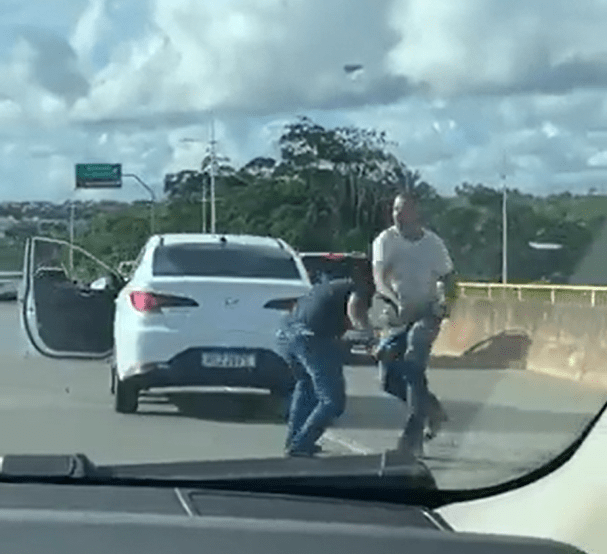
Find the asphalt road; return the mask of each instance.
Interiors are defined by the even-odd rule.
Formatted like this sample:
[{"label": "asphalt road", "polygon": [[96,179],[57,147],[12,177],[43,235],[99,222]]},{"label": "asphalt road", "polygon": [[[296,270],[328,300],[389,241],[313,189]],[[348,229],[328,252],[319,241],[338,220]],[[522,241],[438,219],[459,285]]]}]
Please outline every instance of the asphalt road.
[{"label": "asphalt road", "polygon": [[[264,393],[223,390],[154,393],[142,398],[137,415],[122,415],[114,412],[109,387],[109,367],[106,362],[56,361],[28,354],[20,331],[16,302],[0,303],[0,453],[85,453],[98,464],[282,456],[285,428]],[[586,388],[571,382],[519,370],[433,369],[429,372],[430,386],[443,402],[450,418],[442,433],[427,445],[425,460],[442,488],[472,488],[496,484],[525,473],[549,460],[569,444],[607,400],[607,391]],[[329,454],[353,453],[376,453],[393,447],[402,426],[405,406],[380,391],[377,368],[359,366],[346,368],[349,397],[346,413],[322,440]]]}]

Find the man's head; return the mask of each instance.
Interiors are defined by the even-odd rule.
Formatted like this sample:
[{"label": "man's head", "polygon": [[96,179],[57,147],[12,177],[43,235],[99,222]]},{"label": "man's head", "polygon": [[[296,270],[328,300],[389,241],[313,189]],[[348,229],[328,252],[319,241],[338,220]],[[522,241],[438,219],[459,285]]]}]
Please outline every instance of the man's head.
[{"label": "man's head", "polygon": [[420,216],[418,206],[418,197],[412,192],[398,194],[395,199],[393,205],[393,212],[392,210],[394,224],[399,228],[408,227],[415,227],[420,225]]}]

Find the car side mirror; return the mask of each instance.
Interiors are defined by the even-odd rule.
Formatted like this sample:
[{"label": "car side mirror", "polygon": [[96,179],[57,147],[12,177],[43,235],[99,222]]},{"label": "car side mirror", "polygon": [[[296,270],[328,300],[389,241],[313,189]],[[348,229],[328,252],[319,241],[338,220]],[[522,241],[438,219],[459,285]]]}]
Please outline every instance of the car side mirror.
[{"label": "car side mirror", "polygon": [[105,276],[96,280],[90,284],[90,290],[101,291],[109,289],[111,286],[111,281],[110,277]]}]

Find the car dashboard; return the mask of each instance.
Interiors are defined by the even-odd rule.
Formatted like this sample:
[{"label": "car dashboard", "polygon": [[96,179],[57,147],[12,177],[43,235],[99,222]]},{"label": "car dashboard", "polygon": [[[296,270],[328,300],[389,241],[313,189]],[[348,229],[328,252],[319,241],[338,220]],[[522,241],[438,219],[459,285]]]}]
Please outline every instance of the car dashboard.
[{"label": "car dashboard", "polygon": [[0,485],[0,533],[3,553],[18,553],[85,552],[93,554],[141,551],[149,554],[167,552],[271,553],[349,552],[360,553],[406,552],[412,554],[430,552],[475,553],[533,553],[580,552],[574,548],[548,541],[454,532],[435,512],[413,506],[307,497],[191,488],[47,484],[33,483],[5,483]]}]

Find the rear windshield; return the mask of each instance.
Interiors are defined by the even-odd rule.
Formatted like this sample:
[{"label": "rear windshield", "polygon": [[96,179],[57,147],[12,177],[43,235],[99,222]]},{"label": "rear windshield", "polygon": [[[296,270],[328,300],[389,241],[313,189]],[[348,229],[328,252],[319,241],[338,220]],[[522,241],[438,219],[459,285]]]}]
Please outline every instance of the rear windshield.
[{"label": "rear windshield", "polygon": [[159,276],[233,277],[301,280],[301,276],[294,260],[289,253],[281,249],[262,246],[246,246],[228,243],[224,245],[216,244],[185,244],[165,246],[161,246],[155,249],[153,263],[153,274]]},{"label": "rear windshield", "polygon": [[332,280],[347,278],[352,278],[356,279],[356,268],[359,276],[361,285],[364,283],[367,294],[372,296],[375,291],[375,286],[373,280],[371,261],[367,258],[353,257],[348,255],[342,256],[330,256],[322,255],[302,255],[302,260],[308,274],[312,283],[316,283],[325,278]]},{"label": "rear windshield", "polygon": [[302,256],[302,260],[310,278],[313,282],[317,282],[323,275],[331,280],[351,277],[354,264],[354,260],[350,257],[345,257],[333,258],[320,255]]}]

